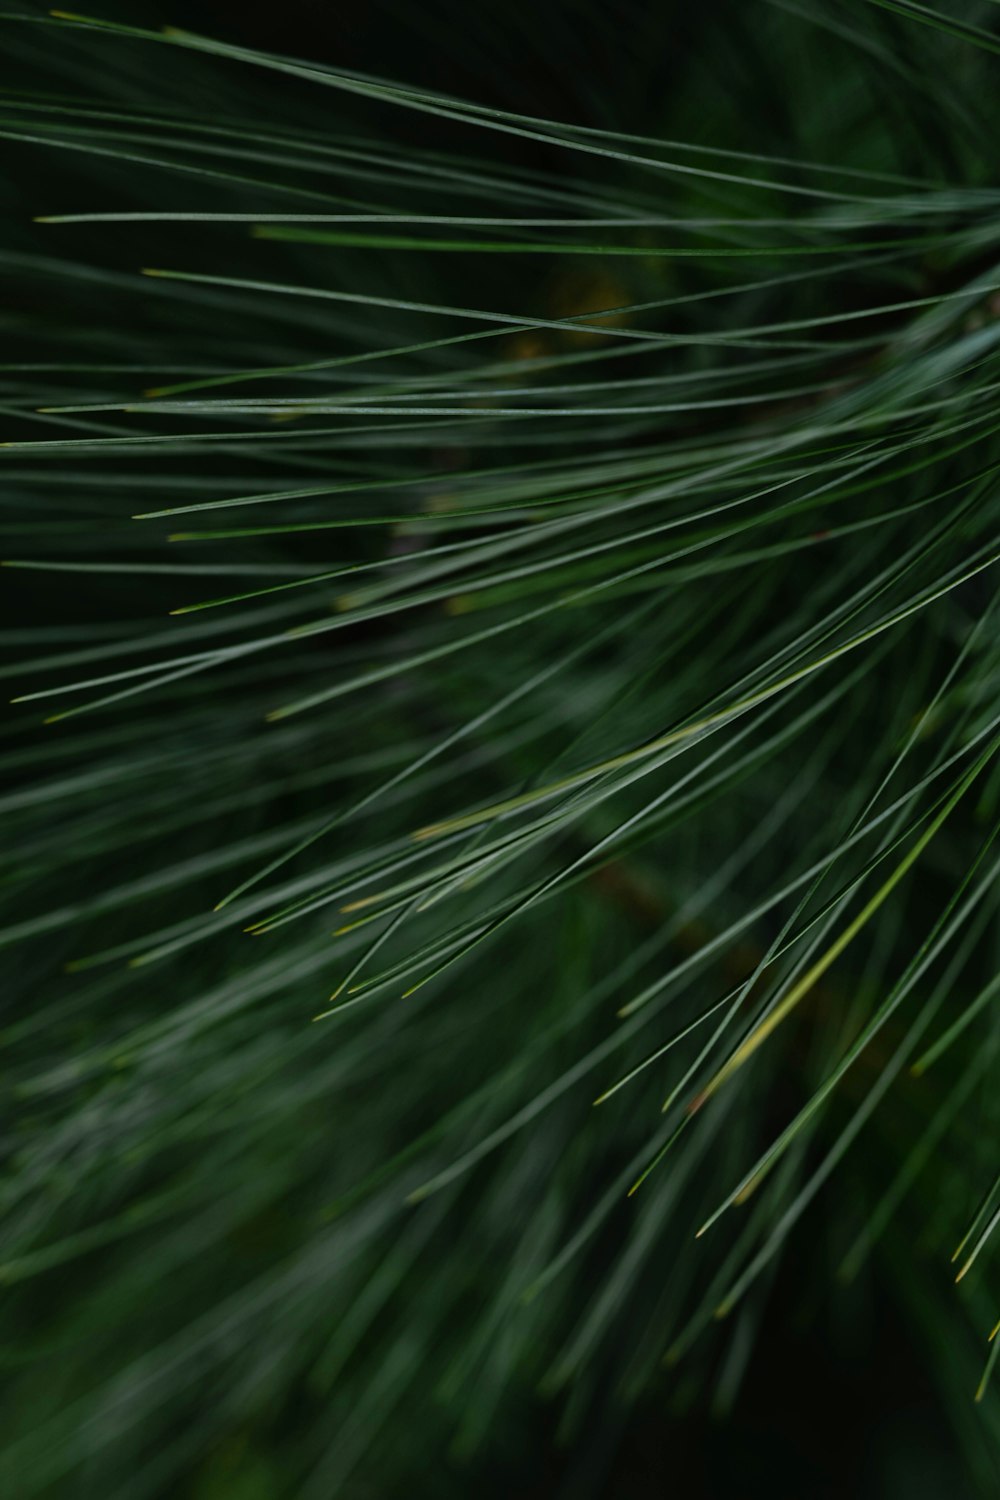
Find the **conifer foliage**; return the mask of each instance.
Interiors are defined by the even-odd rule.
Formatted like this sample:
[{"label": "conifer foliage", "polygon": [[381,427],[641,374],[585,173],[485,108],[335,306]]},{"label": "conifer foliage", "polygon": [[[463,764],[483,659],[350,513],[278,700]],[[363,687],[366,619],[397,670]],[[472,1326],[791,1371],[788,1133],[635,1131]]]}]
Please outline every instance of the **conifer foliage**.
[{"label": "conifer foliage", "polygon": [[[1000,1241],[1000,885],[1000,6],[996,0],[775,0],[690,7],[637,3],[395,7],[309,23],[302,5],[259,26],[210,5],[178,18],[136,2],[93,18],[17,5],[3,17],[0,411],[6,710],[2,741],[5,1115],[0,1307],[3,1322],[5,1494],[83,1500],[312,1500],[511,1495],[713,1494],[684,1430],[723,1448],[757,1381],[777,1404],[834,1358],[889,1371],[900,1329],[942,1429],[942,1494],[993,1497],[1000,1482],[1000,1379],[992,1385]],[[781,1442],[769,1453],[774,1495],[818,1496]],[[662,1480],[614,1479],[640,1427]],[[788,1368],[794,1329],[815,1364]]]}]

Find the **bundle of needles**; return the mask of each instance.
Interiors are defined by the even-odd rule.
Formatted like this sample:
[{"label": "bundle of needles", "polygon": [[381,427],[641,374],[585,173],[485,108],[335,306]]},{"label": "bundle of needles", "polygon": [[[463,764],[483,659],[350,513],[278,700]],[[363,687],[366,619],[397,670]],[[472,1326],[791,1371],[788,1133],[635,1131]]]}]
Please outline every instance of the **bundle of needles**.
[{"label": "bundle of needles", "polygon": [[[770,1495],[995,1496],[1000,1485],[1000,1337],[1000,883],[1000,4],[995,0],[773,0],[694,7],[618,4],[286,6],[264,19],[134,0],[94,19],[22,4],[0,19],[2,644],[3,985],[2,1475],[11,1500],[360,1500],[757,1494],[725,1477],[727,1436],[827,1367],[916,1372],[939,1468],[921,1491],[912,1450],[872,1417],[872,1461],[830,1454],[841,1489],[796,1470],[785,1436],[765,1443]],[[640,1445],[655,1475],[624,1477],[622,1455]],[[844,1420],[832,1411],[820,1442],[836,1448]]]}]

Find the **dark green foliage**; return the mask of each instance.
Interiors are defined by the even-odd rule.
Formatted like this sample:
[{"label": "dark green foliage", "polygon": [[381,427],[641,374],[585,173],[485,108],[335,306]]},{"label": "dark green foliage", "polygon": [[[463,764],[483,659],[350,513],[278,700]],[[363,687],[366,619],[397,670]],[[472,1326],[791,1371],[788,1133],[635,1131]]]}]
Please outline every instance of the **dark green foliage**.
[{"label": "dark green foliage", "polygon": [[[9,713],[4,725],[6,1048],[3,1290],[6,1494],[133,1500],[465,1496],[499,1473],[497,1493],[613,1494],[640,1420],[671,1434],[738,1412],[661,1468],[663,1492],[716,1493],[695,1455],[744,1423],[756,1360],[810,1343],[817,1385],[824,1360],[881,1361],[902,1327],[950,1423],[940,1473],[901,1440],[871,1493],[995,1495],[1000,1478],[1000,1386],[987,1378],[997,1299],[998,1079],[1000,244],[998,4],[763,0],[738,7],[406,7],[312,31],[316,61],[277,18],[170,32],[139,4],[93,23],[32,10],[3,20],[2,477]],[[776,1451],[771,1495],[833,1494]]]}]

